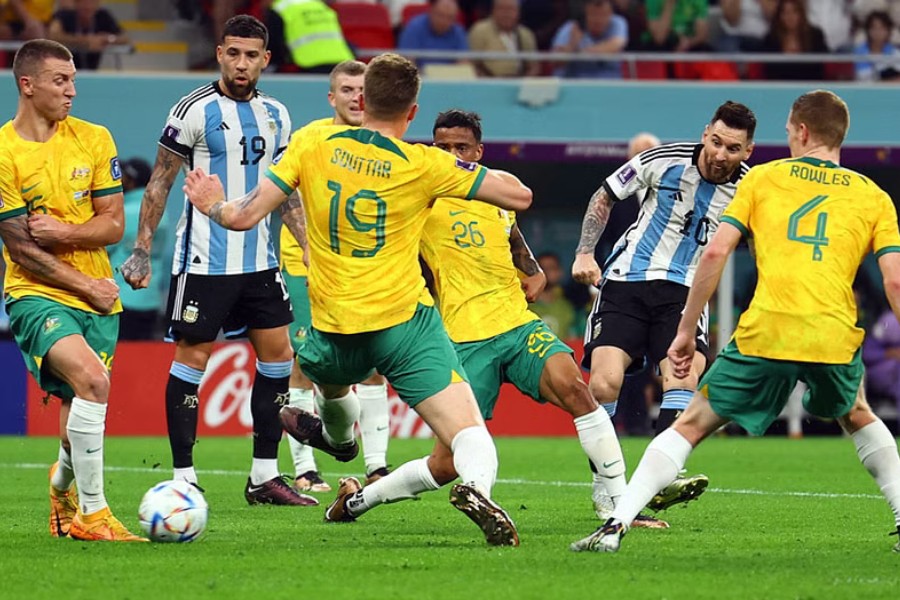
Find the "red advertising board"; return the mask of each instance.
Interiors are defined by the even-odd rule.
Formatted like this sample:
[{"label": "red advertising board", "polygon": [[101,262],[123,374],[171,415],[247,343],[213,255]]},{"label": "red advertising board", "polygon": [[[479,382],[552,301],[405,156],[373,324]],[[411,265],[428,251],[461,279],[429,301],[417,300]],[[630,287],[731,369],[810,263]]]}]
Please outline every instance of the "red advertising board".
[{"label": "red advertising board", "polygon": [[[161,342],[123,342],[118,345],[114,363],[106,431],[108,435],[140,436],[166,435],[164,397],[174,346]],[[215,348],[200,388],[200,410],[199,435],[245,436],[251,432],[250,396],[255,369],[255,355],[248,343],[224,343]],[[570,416],[557,408],[536,403],[509,385],[504,385],[489,429],[497,436],[557,436],[574,435],[574,427]],[[55,399],[45,406],[42,392],[29,375],[27,407],[27,434],[32,435],[56,435],[58,431],[58,411]],[[430,428],[391,391],[390,397],[391,429],[393,437],[426,437],[431,435]],[[580,355],[580,343],[572,343]]]}]

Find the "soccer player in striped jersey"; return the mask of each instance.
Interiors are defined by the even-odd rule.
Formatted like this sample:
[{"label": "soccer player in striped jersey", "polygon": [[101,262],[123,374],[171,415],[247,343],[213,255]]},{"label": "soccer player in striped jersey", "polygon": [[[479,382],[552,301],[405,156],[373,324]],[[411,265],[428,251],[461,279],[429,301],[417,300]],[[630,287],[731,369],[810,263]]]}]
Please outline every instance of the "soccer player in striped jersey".
[{"label": "soccer player in striped jersey", "polygon": [[75,69],[70,51],[56,42],[38,39],[26,42],[16,53],[12,69],[19,94],[15,118],[0,128],[0,236],[7,267],[4,284],[11,329],[26,364],[43,391],[61,398],[59,459],[50,469],[50,533],[54,537],[110,541],[147,541],[129,532],[111,513],[104,492],[104,432],[110,385],[109,371],[113,360],[122,309],[105,246],[120,241],[124,227],[121,175],[115,144],[109,132],[103,127],[69,116],[75,92]]},{"label": "soccer player in striped jersey", "polygon": [[[282,433],[278,418],[279,407],[288,404],[288,383],[293,357],[287,327],[292,321],[291,307],[275,254],[268,218],[247,232],[227,231],[186,202],[178,224],[168,304],[170,338],[177,343],[166,392],[166,414],[175,478],[197,484],[192,453],[198,425],[198,388],[220,329],[229,337],[247,335],[257,354],[256,375],[250,400],[253,423],[253,460],[244,495],[249,504],[316,505],[316,499],[298,494],[278,475],[277,452]],[[240,15],[228,20],[216,54],[222,71],[219,79],[182,98],[170,111],[160,139],[156,163],[142,203],[138,236],[132,254],[121,268],[125,280],[136,289],[147,287],[151,276],[149,257],[152,241],[172,185],[183,164],[207,169],[219,176],[229,197],[240,197],[255,187],[274,158],[286,148],[292,125],[285,105],[257,90],[258,79],[269,60],[267,28],[254,17]],[[290,214],[284,214],[285,223],[303,221]]]},{"label": "soccer player in striped jersey", "polygon": [[227,202],[217,177],[196,169],[187,175],[185,189],[192,203],[213,220],[231,229],[249,229],[287,200],[299,185],[307,223],[310,255],[309,286],[312,326],[297,354],[306,374],[317,384],[319,417],[289,406],[280,411],[287,433],[346,462],[359,453],[353,430],[360,407],[349,387],[369,377],[376,368],[453,452],[454,467],[464,482],[451,488],[451,503],[478,525],[491,545],[518,545],[518,534],[510,517],[490,498],[497,471],[496,449],[483,420],[464,371],[436,311],[419,269],[418,254],[425,220],[436,197],[478,198],[509,210],[523,210],[531,204],[531,191],[512,176],[503,176],[433,147],[401,141],[416,113],[420,79],[414,63],[396,54],[383,54],[370,62],[365,73],[364,127],[308,127],[294,133],[288,149],[257,187],[243,199]]},{"label": "soccer player in striped jersey", "polygon": [[[900,459],[895,438],[865,402],[861,345],[865,332],[857,326],[857,310],[852,284],[861,263],[870,251],[877,257],[887,298],[895,315],[900,319],[900,237],[896,210],[890,197],[867,177],[840,166],[841,147],[849,125],[849,111],[843,100],[830,91],[818,90],[801,95],[793,104],[786,125],[791,158],[773,161],[753,168],[745,177],[700,262],[668,357],[675,377],[687,377],[696,361],[696,329],[702,310],[716,288],[726,262],[743,237],[753,238],[759,281],[748,309],[742,314],[735,335],[704,376],[682,417],[650,443],[611,518],[593,534],[571,545],[574,551],[617,552],[632,519],[651,497],[675,478],[695,446],[724,425],[733,420],[752,434],[761,436],[780,414],[798,380],[810,386],[804,403],[807,410],[820,418],[835,418],[854,442],[860,461],[873,477],[893,512],[896,530],[890,535],[900,535]],[[900,541],[892,549],[900,553]]]},{"label": "soccer player in striped jersey", "polygon": [[[366,469],[366,483],[372,482],[388,473],[386,454],[390,435],[390,422],[386,379],[377,373],[355,386],[360,405],[359,425]],[[284,225],[280,237],[281,268],[294,311],[294,320],[290,328],[291,342],[296,352],[302,336],[311,325],[307,284],[307,266],[304,259],[305,240],[297,241],[289,227]],[[334,117],[316,120],[308,125],[361,125],[363,116],[361,102],[366,64],[352,59],[338,64],[331,72],[328,100],[334,111]],[[332,489],[320,476],[311,448],[288,436],[295,468],[294,487],[299,491],[326,492]],[[299,364],[295,361],[292,368],[290,384],[290,405],[310,412],[314,411],[314,391],[312,382],[303,374]],[[305,233],[305,222],[300,224]]]},{"label": "soccer player in striped jersey", "polygon": [[[749,167],[743,162],[752,154],[756,117],[745,105],[729,101],[719,106],[702,135],[700,144],[683,143],[667,144],[643,152],[615,171],[594,194],[587,208],[572,270],[575,281],[600,287],[586,327],[583,367],[590,369],[590,386],[593,396],[613,415],[626,371],[633,366],[641,367],[644,357],[661,371],[663,399],[656,431],[665,430],[686,406],[707,363],[708,341],[706,313],[697,330],[698,356],[692,371],[685,376],[675,376],[665,354],[674,336],[700,255],[719,224],[719,216],[735,194],[736,186]],[[594,249],[607,223],[613,203],[634,194],[643,195],[638,219],[619,239],[601,271],[594,257]],[[681,479],[651,504],[657,511],[701,493],[709,481],[703,476]],[[605,491],[600,476],[606,476],[607,485],[611,475],[595,464],[595,507],[601,518],[607,517],[623,487],[618,484]]]}]

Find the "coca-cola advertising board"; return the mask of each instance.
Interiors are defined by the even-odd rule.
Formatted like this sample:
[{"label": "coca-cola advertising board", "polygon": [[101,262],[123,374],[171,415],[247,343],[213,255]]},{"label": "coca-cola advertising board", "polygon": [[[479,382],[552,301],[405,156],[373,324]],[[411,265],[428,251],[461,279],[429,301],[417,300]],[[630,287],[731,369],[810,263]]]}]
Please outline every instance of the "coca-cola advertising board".
[{"label": "coca-cola advertising board", "polygon": [[[114,362],[106,431],[108,435],[155,436],[166,434],[165,409],[165,390],[175,346],[162,342],[123,342],[118,344]],[[255,355],[249,343],[222,343],[215,347],[199,390],[199,435],[246,436],[251,432],[250,398],[255,370]],[[509,385],[504,385],[490,427],[494,435],[543,436],[574,435],[574,427],[570,416],[558,409],[536,403]],[[43,403],[43,393],[29,375],[27,407],[27,434],[32,435],[56,435],[58,431],[58,400]],[[431,432],[427,425],[390,390],[389,397],[392,437],[429,437]]]}]

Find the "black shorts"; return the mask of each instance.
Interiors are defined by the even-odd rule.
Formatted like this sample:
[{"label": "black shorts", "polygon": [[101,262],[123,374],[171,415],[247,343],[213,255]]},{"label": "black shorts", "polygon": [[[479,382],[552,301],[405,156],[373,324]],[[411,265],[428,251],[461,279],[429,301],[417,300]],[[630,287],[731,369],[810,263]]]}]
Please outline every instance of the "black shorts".
[{"label": "black shorts", "polygon": [[248,329],[269,329],[287,325],[294,321],[289,296],[278,268],[259,272],[234,275],[199,275],[184,273],[172,277],[169,291],[167,313],[169,320],[168,338],[175,340],[182,339],[195,343],[214,341],[221,329],[227,338],[236,338],[245,335]]},{"label": "black shorts", "polygon": [[[644,357],[651,365],[657,365],[666,357],[668,349],[675,336],[685,305],[689,288],[678,283],[662,280],[627,282],[604,280],[587,321],[582,366],[590,370],[592,350],[598,347],[609,346],[621,349],[633,359],[628,372],[639,370],[644,366]],[[697,330],[697,351],[709,357],[708,324],[708,310],[704,308]]]}]

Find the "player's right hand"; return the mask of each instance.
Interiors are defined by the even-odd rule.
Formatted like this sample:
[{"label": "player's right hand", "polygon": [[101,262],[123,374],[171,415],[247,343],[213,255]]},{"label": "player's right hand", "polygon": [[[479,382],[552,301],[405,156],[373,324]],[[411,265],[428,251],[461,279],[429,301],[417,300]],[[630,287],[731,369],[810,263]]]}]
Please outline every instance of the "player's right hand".
[{"label": "player's right hand", "polygon": [[572,275],[574,280],[581,284],[598,286],[602,276],[601,270],[592,254],[576,254],[572,269]]},{"label": "player's right hand", "polygon": [[95,279],[88,294],[87,299],[88,303],[103,314],[109,313],[114,307],[119,295],[119,287],[113,279],[105,278]]},{"label": "player's right hand", "polygon": [[141,248],[135,248],[132,253],[124,263],[120,266],[120,271],[127,283],[134,289],[148,288],[152,274],[149,255],[147,251]]},{"label": "player's right hand", "polygon": [[696,336],[679,331],[670,346],[667,353],[667,357],[673,369],[674,376],[679,379],[685,379],[691,372],[692,363],[696,350]]}]

